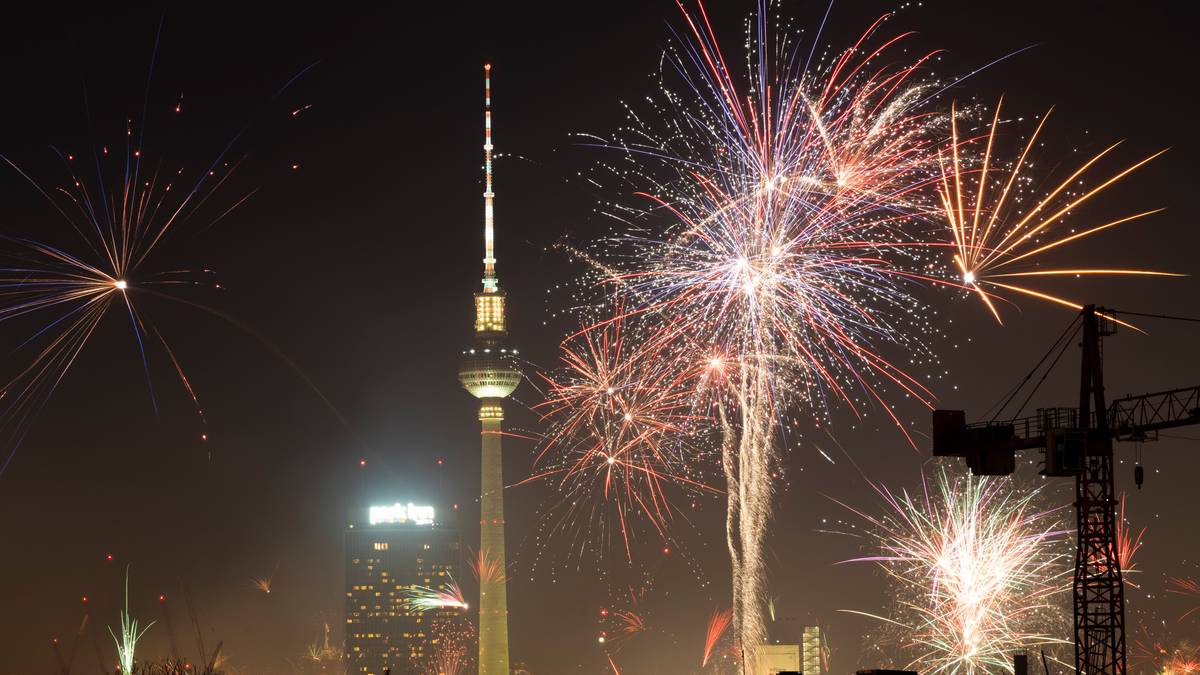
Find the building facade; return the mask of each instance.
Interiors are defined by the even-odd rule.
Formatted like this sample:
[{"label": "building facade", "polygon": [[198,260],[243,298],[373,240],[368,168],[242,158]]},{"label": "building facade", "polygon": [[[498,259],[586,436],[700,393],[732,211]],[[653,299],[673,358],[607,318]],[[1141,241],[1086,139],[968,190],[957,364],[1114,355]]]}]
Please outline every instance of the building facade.
[{"label": "building facade", "polygon": [[433,621],[454,616],[458,611],[451,608],[422,609],[409,601],[413,587],[438,589],[451,584],[462,565],[461,539],[457,528],[437,522],[433,507],[397,503],[391,505],[375,506],[349,524],[345,534],[346,646],[347,673],[354,675],[382,675],[387,668],[394,675],[420,672],[419,665],[432,650],[430,625]]}]

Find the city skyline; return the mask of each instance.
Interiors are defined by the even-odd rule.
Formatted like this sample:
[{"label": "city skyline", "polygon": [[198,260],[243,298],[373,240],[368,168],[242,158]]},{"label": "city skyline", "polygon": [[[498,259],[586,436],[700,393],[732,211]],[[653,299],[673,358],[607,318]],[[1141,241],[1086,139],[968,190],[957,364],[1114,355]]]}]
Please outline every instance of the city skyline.
[{"label": "city skyline", "polygon": [[[252,13],[236,24],[194,9],[34,18],[29,32],[4,47],[10,90],[24,102],[7,111],[0,153],[51,186],[59,177],[52,151],[79,152],[122,142],[127,118],[142,118],[142,95],[160,17],[164,25],[150,89],[147,139],[171,161],[199,171],[234,137],[239,141],[229,160],[245,162],[209,206],[216,215],[250,195],[212,227],[188,233],[165,252],[167,263],[216,270],[221,288],[186,288],[186,299],[221,311],[236,323],[147,296],[204,412],[203,429],[168,360],[143,368],[125,317],[108,317],[30,429],[0,483],[0,532],[29,549],[1,564],[0,603],[17,608],[0,625],[17,647],[0,656],[0,675],[55,670],[50,637],[71,638],[86,602],[106,647],[126,563],[133,614],[156,623],[140,646],[149,656],[169,651],[158,596],[165,596],[182,646],[193,650],[183,598],[190,593],[208,646],[222,639],[232,664],[257,672],[286,674],[326,623],[339,628],[344,600],[341,546],[348,511],[397,500],[429,505],[457,521],[464,542],[479,541],[479,410],[455,383],[469,320],[466,296],[479,290],[479,194],[492,193],[478,155],[479,66],[495,63],[501,253],[507,330],[527,375],[556,365],[558,340],[572,329],[569,246],[607,236],[614,226],[597,205],[614,200],[580,176],[596,163],[613,159],[580,134],[611,132],[650,87],[664,47],[683,25],[672,2],[553,17],[553,6],[521,6],[487,20],[461,17],[447,8],[379,9],[353,18],[322,10],[276,18]],[[1052,157],[1069,163],[1119,140],[1131,161],[1170,145],[1170,151],[1136,177],[1101,212],[1164,207],[1152,222],[1082,247],[1098,257],[1111,249],[1155,267],[1194,275],[1196,235],[1186,216],[1196,137],[1168,65],[1194,56],[1175,8],[1050,8],[1030,22],[1037,4],[989,8],[928,4],[901,9],[888,28],[920,30],[921,45],[950,50],[932,69],[957,76],[1034,45],[980,72],[949,96],[989,107],[1002,95],[1013,120],[1029,120],[1056,105]],[[606,672],[608,653],[596,638],[615,629],[607,613],[631,609],[629,580],[655,580],[638,602],[654,639],[631,638],[616,655],[624,673],[661,672],[678,658],[698,667],[708,617],[730,605],[722,508],[703,501],[676,523],[677,544],[644,537],[634,566],[618,542],[605,557],[581,554],[545,514],[562,497],[548,484],[531,481],[541,381],[531,376],[505,404],[504,463],[510,663],[533,672]],[[888,599],[882,576],[841,562],[862,555],[861,524],[838,501],[871,508],[875,480],[894,490],[918,488],[930,449],[915,451],[876,410],[861,422],[842,410],[831,414],[832,435],[807,432],[790,447],[768,554],[775,599],[772,638],[799,645],[806,626],[820,626],[839,672],[876,623],[842,610],[877,611]],[[1166,438],[1140,451],[1147,478],[1141,491],[1133,484],[1132,451],[1118,446],[1116,477],[1134,529],[1148,528],[1127,598],[1131,618],[1152,612],[1174,622],[1186,599],[1164,593],[1166,577],[1200,576],[1185,514],[1176,504],[1196,475],[1194,441]],[[1022,303],[998,327],[988,309],[969,302],[947,308],[936,392],[940,406],[981,414],[1034,363],[1069,321],[1071,311]],[[1110,398],[1200,382],[1186,326],[1146,322],[1147,336],[1125,329],[1104,343]],[[1073,297],[1121,308],[1198,317],[1194,276],[1179,280],[1061,281]],[[4,227],[42,232],[59,217],[11,170],[0,179]],[[892,4],[834,5],[825,42],[840,44]],[[1074,405],[1078,350],[1069,350],[1032,405]],[[711,3],[708,12],[729,46],[741,37],[746,3]],[[908,399],[895,408],[921,445],[929,414]],[[821,22],[826,6],[785,6],[807,26]],[[1047,505],[1070,504],[1069,485],[1045,487]],[[1110,62],[1110,31],[1132,43]],[[469,574],[455,574],[469,599],[480,590]],[[45,55],[20,73],[18,56],[45,49]],[[77,659],[81,669],[96,669],[86,640]],[[18,329],[2,335],[11,353],[26,335]],[[251,580],[271,577],[271,594],[255,589]],[[53,241],[73,245],[69,229]]]}]

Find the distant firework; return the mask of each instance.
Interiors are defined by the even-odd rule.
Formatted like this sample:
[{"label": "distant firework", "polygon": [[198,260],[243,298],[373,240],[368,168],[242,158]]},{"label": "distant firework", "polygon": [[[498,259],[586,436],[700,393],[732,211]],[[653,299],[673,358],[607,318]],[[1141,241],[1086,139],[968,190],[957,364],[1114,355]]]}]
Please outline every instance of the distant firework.
[{"label": "distant firework", "polygon": [[270,594],[272,590],[273,579],[279,567],[278,561],[272,572],[269,576],[252,578],[251,583],[252,587],[266,594]]},{"label": "distant firework", "polygon": [[855,560],[878,563],[894,586],[895,613],[876,617],[899,630],[893,641],[911,657],[909,667],[923,672],[969,675],[1008,669],[1012,652],[1066,642],[1054,636],[1063,625],[1066,592],[1070,584],[1070,556],[1064,547],[1067,531],[1058,530],[1057,512],[1039,511],[1035,505],[1041,489],[1020,487],[1011,479],[951,475],[939,468],[920,494],[893,493],[882,487],[875,487],[889,508],[885,515],[874,516],[855,510],[866,519],[878,553]]},{"label": "distant firework", "polygon": [[1182,276],[1149,270],[1084,266],[1044,266],[1043,261],[1051,251],[1109,229],[1161,211],[1157,209],[1131,214],[1082,228],[1066,224],[1070,215],[1104,190],[1166,151],[1159,151],[1136,162],[1091,178],[1097,164],[1120,144],[1113,143],[1058,180],[1043,194],[1029,193],[1041,182],[1031,179],[1033,160],[1031,153],[1051,112],[1045,113],[1015,159],[999,164],[1000,148],[995,146],[1002,107],[997,103],[987,133],[981,137],[960,138],[957,113],[951,112],[952,137],[950,145],[941,155],[940,201],[952,238],[958,283],[976,295],[999,322],[998,293],[1004,291],[1051,302],[1078,310],[1083,308],[1079,302],[1023,285],[1041,278],[1097,275]]},{"label": "distant firework", "polygon": [[425,656],[414,658],[414,666],[421,675],[466,675],[476,671],[476,654],[478,650],[478,639],[476,627],[466,618],[435,618],[429,625]]}]

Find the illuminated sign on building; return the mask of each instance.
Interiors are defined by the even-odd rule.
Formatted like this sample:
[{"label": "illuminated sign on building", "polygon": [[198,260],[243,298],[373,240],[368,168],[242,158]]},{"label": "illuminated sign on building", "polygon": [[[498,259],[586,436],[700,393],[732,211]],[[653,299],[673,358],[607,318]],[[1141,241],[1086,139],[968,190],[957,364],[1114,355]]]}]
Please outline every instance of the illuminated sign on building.
[{"label": "illuminated sign on building", "polygon": [[418,525],[429,525],[434,523],[434,508],[430,506],[421,506],[410,503],[406,504],[396,503],[391,505],[369,506],[369,521],[370,525],[397,523],[412,523]]}]

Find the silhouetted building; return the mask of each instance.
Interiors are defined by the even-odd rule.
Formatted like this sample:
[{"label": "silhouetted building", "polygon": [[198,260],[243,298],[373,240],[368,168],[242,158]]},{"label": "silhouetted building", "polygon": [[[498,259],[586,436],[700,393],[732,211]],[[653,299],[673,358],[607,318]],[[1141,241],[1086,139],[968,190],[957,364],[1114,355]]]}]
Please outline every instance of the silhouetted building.
[{"label": "silhouetted building", "polygon": [[420,612],[405,601],[414,585],[438,590],[448,585],[461,566],[460,534],[456,528],[446,526],[437,521],[432,507],[397,503],[370,507],[366,518],[350,523],[345,535],[346,575],[346,645],[347,673],[354,675],[382,675],[388,667],[394,675],[420,672],[413,666],[429,652],[429,623],[438,618],[452,616],[458,611],[452,608],[437,608]]}]

